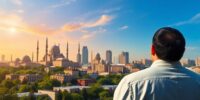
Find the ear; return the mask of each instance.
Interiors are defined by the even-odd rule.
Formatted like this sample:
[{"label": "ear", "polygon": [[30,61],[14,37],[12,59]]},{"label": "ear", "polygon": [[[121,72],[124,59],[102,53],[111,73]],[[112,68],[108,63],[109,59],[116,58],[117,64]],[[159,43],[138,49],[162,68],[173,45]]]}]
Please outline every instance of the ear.
[{"label": "ear", "polygon": [[152,43],[151,50],[151,54],[153,55],[157,54],[155,52],[155,48],[153,44]]}]

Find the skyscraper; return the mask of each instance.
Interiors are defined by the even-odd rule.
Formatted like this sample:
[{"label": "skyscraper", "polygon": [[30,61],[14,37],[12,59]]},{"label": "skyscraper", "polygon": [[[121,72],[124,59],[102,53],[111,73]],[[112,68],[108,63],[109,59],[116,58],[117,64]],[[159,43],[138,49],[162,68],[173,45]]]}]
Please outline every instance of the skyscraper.
[{"label": "skyscraper", "polygon": [[87,46],[83,46],[82,51],[82,63],[83,65],[88,64],[88,50]]},{"label": "skyscraper", "polygon": [[129,53],[127,52],[122,52],[119,56],[119,63],[122,64],[128,64],[129,62]]},{"label": "skyscraper", "polygon": [[106,63],[111,64],[112,64],[112,51],[111,50],[107,50],[106,53]]},{"label": "skyscraper", "polygon": [[36,62],[40,61],[39,60],[39,41],[37,41],[37,45],[36,56]]},{"label": "skyscraper", "polygon": [[81,60],[80,47],[80,43],[78,44],[78,48],[77,59],[77,63],[81,64]]},{"label": "skyscraper", "polygon": [[68,61],[68,57],[69,49],[68,42],[67,43],[66,54],[66,58]]}]

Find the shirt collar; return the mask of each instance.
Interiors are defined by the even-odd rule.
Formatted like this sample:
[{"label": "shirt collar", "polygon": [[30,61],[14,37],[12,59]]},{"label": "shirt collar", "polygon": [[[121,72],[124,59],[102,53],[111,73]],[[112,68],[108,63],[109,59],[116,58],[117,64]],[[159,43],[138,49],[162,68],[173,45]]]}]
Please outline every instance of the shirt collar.
[{"label": "shirt collar", "polygon": [[151,66],[151,67],[158,66],[169,66],[174,67],[172,66],[177,67],[179,66],[180,68],[181,64],[179,61],[175,62],[169,62],[162,60],[157,60],[153,62]]}]

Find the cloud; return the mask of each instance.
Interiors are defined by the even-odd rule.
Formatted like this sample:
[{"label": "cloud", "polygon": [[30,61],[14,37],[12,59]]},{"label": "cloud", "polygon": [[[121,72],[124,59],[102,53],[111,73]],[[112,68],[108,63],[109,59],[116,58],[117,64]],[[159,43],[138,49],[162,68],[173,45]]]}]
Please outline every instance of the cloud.
[{"label": "cloud", "polygon": [[43,34],[50,33],[48,34],[53,33],[51,32],[55,30],[48,28],[44,26],[36,26],[32,25],[25,21],[23,19],[21,16],[15,14],[3,12],[4,11],[0,11],[0,31],[9,32],[10,29],[15,29],[17,33],[18,32],[24,33],[35,34]]},{"label": "cloud", "polygon": [[116,7],[114,8],[106,9],[102,11],[101,12],[105,14],[112,13],[118,11],[122,10],[121,9],[121,7]]},{"label": "cloud", "polygon": [[179,26],[187,24],[195,24],[200,23],[200,13],[197,13],[197,14],[190,18],[190,19],[183,21],[178,22],[174,24],[168,26]]},{"label": "cloud", "polygon": [[23,4],[22,0],[11,0],[12,3],[16,5],[21,6]]},{"label": "cloud", "polygon": [[121,30],[125,30],[129,28],[129,26],[125,25],[119,28]]},{"label": "cloud", "polygon": [[[97,20],[83,22],[79,23],[65,24],[60,26],[60,27],[55,28],[50,28],[48,25],[44,24],[33,25],[22,19],[24,18],[20,16],[15,13],[11,13],[5,12],[0,10],[0,31],[5,33],[11,31],[9,30],[14,29],[19,33],[24,33],[36,35],[43,35],[60,34],[64,34],[77,31],[75,32],[83,33],[83,35],[81,35],[81,39],[87,39],[95,36],[96,34],[105,32],[106,30],[98,27],[104,26],[105,25],[109,23],[113,18],[112,16],[104,15],[100,16],[100,18],[96,19]],[[99,29],[95,30],[97,31],[86,31],[89,30],[94,30],[97,28]]]},{"label": "cloud", "polygon": [[107,30],[103,28],[99,28],[99,29],[95,31],[91,31],[91,32],[87,30],[81,30],[81,31],[83,34],[81,37],[82,40],[86,40],[95,36],[95,35],[103,33],[107,31]]},{"label": "cloud", "polygon": [[113,18],[112,16],[104,15],[103,14],[100,18],[95,21],[91,22],[75,23],[77,24],[72,23],[74,24],[66,24],[61,28],[62,32],[71,32],[79,30],[83,28],[91,28],[105,25],[109,23]]},{"label": "cloud", "polygon": [[54,5],[51,5],[51,8],[56,8],[68,5],[72,3],[78,1],[76,0],[63,0],[59,3]]},{"label": "cloud", "polygon": [[186,46],[186,50],[189,51],[193,51],[199,48],[197,47],[188,46],[187,48]]}]

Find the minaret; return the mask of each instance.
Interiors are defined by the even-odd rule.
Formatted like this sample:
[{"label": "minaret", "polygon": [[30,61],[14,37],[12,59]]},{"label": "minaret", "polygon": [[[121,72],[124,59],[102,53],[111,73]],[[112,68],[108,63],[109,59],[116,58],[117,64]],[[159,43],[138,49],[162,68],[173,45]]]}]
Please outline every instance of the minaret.
[{"label": "minaret", "polygon": [[47,66],[47,62],[48,52],[48,38],[46,38],[46,45],[45,56],[45,60]]},{"label": "minaret", "polygon": [[80,65],[81,64],[81,60],[80,47],[80,43],[78,44],[78,48],[77,61]]},{"label": "minaret", "polygon": [[80,54],[80,42],[78,45],[78,54]]},{"label": "minaret", "polygon": [[38,64],[39,58],[39,41],[37,41],[37,47],[36,56],[36,60]]},{"label": "minaret", "polygon": [[32,62],[34,62],[34,53],[32,51]]},{"label": "minaret", "polygon": [[66,58],[68,61],[68,57],[69,49],[68,42],[67,43],[66,54]]},{"label": "minaret", "polygon": [[13,55],[11,55],[11,62],[13,62]]},{"label": "minaret", "polygon": [[91,63],[93,63],[93,51],[91,51]]}]

